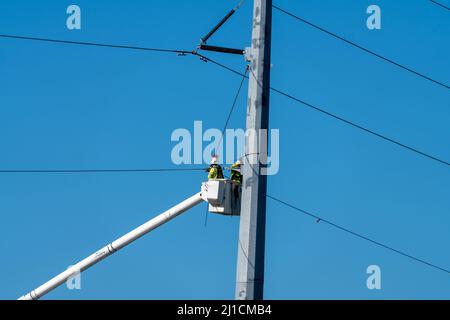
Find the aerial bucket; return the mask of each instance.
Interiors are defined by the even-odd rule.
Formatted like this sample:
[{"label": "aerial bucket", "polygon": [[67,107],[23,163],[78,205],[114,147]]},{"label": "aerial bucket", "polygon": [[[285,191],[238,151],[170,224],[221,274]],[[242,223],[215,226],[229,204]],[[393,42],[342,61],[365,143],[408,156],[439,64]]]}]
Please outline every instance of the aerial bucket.
[{"label": "aerial bucket", "polygon": [[241,186],[233,181],[224,179],[211,179],[206,182],[202,183],[202,198],[209,203],[209,212],[214,213],[225,215],[238,216],[240,215],[241,199]]}]

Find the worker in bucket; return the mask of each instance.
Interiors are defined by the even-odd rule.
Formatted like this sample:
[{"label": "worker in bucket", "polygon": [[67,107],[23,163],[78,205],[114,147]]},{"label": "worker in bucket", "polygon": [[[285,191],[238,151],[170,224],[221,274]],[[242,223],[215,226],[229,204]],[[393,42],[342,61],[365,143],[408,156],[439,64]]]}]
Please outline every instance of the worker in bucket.
[{"label": "worker in bucket", "polygon": [[237,160],[234,164],[233,163],[230,169],[231,171],[231,180],[237,185],[241,185],[242,183],[242,179],[241,168],[242,164],[241,160]]},{"label": "worker in bucket", "polygon": [[242,164],[241,160],[237,160],[231,167],[230,169],[231,173],[231,180],[233,184],[232,186],[234,202],[236,206],[239,203],[240,199],[240,192],[242,181],[242,177],[241,168]]},{"label": "worker in bucket", "polygon": [[210,166],[207,170],[208,174],[208,180],[215,179],[224,179],[222,168],[218,163],[218,159],[216,155],[214,155],[211,160]]}]

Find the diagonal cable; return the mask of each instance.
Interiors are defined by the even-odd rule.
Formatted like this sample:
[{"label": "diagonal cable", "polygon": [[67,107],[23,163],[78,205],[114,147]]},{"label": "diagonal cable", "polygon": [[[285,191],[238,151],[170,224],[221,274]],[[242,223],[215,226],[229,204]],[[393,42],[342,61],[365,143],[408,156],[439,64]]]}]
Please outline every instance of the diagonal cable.
[{"label": "diagonal cable", "polygon": [[30,173],[83,173],[134,173],[157,172],[183,172],[194,171],[204,171],[204,168],[145,168],[141,169],[31,169],[19,170],[15,169],[9,170],[0,170],[0,174],[17,173],[21,173],[25,174]]},{"label": "diagonal cable", "polygon": [[234,97],[233,102],[230,109],[226,120],[222,130],[220,139],[217,145],[219,147],[223,139],[231,117],[236,105],[238,99],[244,82],[247,77],[248,79],[247,74],[248,68],[247,66],[243,75],[237,91]]},{"label": "diagonal cable", "polygon": [[46,38],[34,37],[14,35],[0,34],[0,38],[5,38],[21,40],[27,40],[45,42],[64,44],[79,45],[101,47],[115,48],[124,49],[138,50],[145,51],[164,52],[168,53],[187,54],[192,54],[192,51],[180,50],[175,49],[155,48],[135,46],[124,45],[110,44],[91,42],[72,41],[68,40],[62,40]]},{"label": "diagonal cable", "polygon": [[426,80],[430,81],[447,89],[450,89],[450,86],[440,81],[436,80],[413,69],[397,62],[391,59],[387,58],[352,41],[346,39],[336,34],[304,19],[298,16],[275,5],[272,5],[273,8],[293,18],[321,31],[338,39],[352,46],[357,48],[378,58],[384,61],[394,65]]},{"label": "diagonal cable", "polygon": [[[407,150],[434,161],[447,166],[450,166],[450,162],[433,155],[410,146],[396,140],[385,135],[379,133],[373,130],[367,128],[354,122],[332,113],[324,109],[314,105],[294,96],[276,88],[270,87],[271,90],[285,97],[303,105],[313,110],[340,121],[355,128],[381,139],[401,147]],[[238,75],[243,76],[245,75],[208,57],[202,56],[202,58],[207,60],[218,66]],[[252,69],[250,69],[250,74],[255,77],[253,73]]]},{"label": "diagonal cable", "polygon": [[447,6],[443,4],[433,0],[428,0],[431,2],[445,9],[450,11],[450,7]]},{"label": "diagonal cable", "polygon": [[393,248],[393,247],[372,239],[359,233],[320,217],[312,213],[274,197],[267,194],[267,197],[290,208],[310,217],[315,218],[317,222],[323,222],[345,232],[383,248],[403,256],[412,260],[428,266],[443,272],[450,274],[450,270],[436,265],[423,259],[414,256],[397,249]]}]

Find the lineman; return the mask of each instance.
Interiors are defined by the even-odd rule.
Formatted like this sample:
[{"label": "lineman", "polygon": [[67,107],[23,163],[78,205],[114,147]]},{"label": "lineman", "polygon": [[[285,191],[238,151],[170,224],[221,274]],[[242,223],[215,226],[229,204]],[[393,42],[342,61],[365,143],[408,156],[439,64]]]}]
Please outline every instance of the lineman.
[{"label": "lineman", "polygon": [[241,160],[237,160],[231,167],[230,169],[231,171],[231,179],[235,184],[240,185],[242,184],[242,180],[241,167],[242,163]]},{"label": "lineman", "polygon": [[231,167],[230,169],[231,173],[232,189],[233,190],[234,202],[235,204],[239,203],[240,199],[240,190],[242,182],[242,178],[241,169],[242,164],[241,160],[237,160]]},{"label": "lineman", "polygon": [[218,163],[218,161],[217,156],[214,155],[211,160],[211,162],[210,166],[207,170],[208,174],[208,180],[215,179],[224,179],[222,168]]}]

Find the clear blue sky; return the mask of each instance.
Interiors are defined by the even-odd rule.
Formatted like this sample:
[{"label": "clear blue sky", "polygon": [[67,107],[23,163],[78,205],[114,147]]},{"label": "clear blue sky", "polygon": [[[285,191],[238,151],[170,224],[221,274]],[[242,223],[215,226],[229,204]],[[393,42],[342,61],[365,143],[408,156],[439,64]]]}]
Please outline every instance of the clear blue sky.
[{"label": "clear blue sky", "polygon": [[[194,120],[202,120],[205,128],[222,128],[240,78],[196,58],[157,53],[0,39],[0,169],[135,168],[172,167],[170,133],[176,128],[192,128]],[[271,94],[270,126],[281,130],[280,174],[269,177],[268,193],[363,234],[441,266],[450,269],[450,169],[326,117],[278,95]],[[0,299],[15,299],[129,230],[198,191],[205,176],[203,172],[176,173],[70,174],[0,174]],[[275,11],[273,19],[273,52],[272,85],[351,120],[450,161],[450,91],[367,54]],[[450,299],[450,275],[422,265],[354,237],[268,200],[265,297],[269,299],[352,298],[360,299],[429,298]],[[81,291],[69,291],[63,286],[46,297],[54,299],[233,299],[239,219],[210,215],[205,229],[205,205],[199,206],[84,273]],[[65,25],[67,1],[3,1],[0,5],[0,33],[73,40],[157,47],[190,49],[237,1],[75,1],[82,9],[82,31],[68,31]],[[426,0],[402,1],[289,1],[277,0],[278,5],[358,43],[443,82],[450,83],[450,13]],[[210,43],[243,48],[249,44],[252,1],[247,0],[243,7]],[[382,31],[369,31],[365,25],[367,6],[376,2],[382,8]],[[366,289],[366,267],[374,263],[382,267],[382,291]],[[245,126],[245,89],[229,124],[233,129]],[[241,57],[213,54],[209,55],[241,71],[246,65]]]}]

